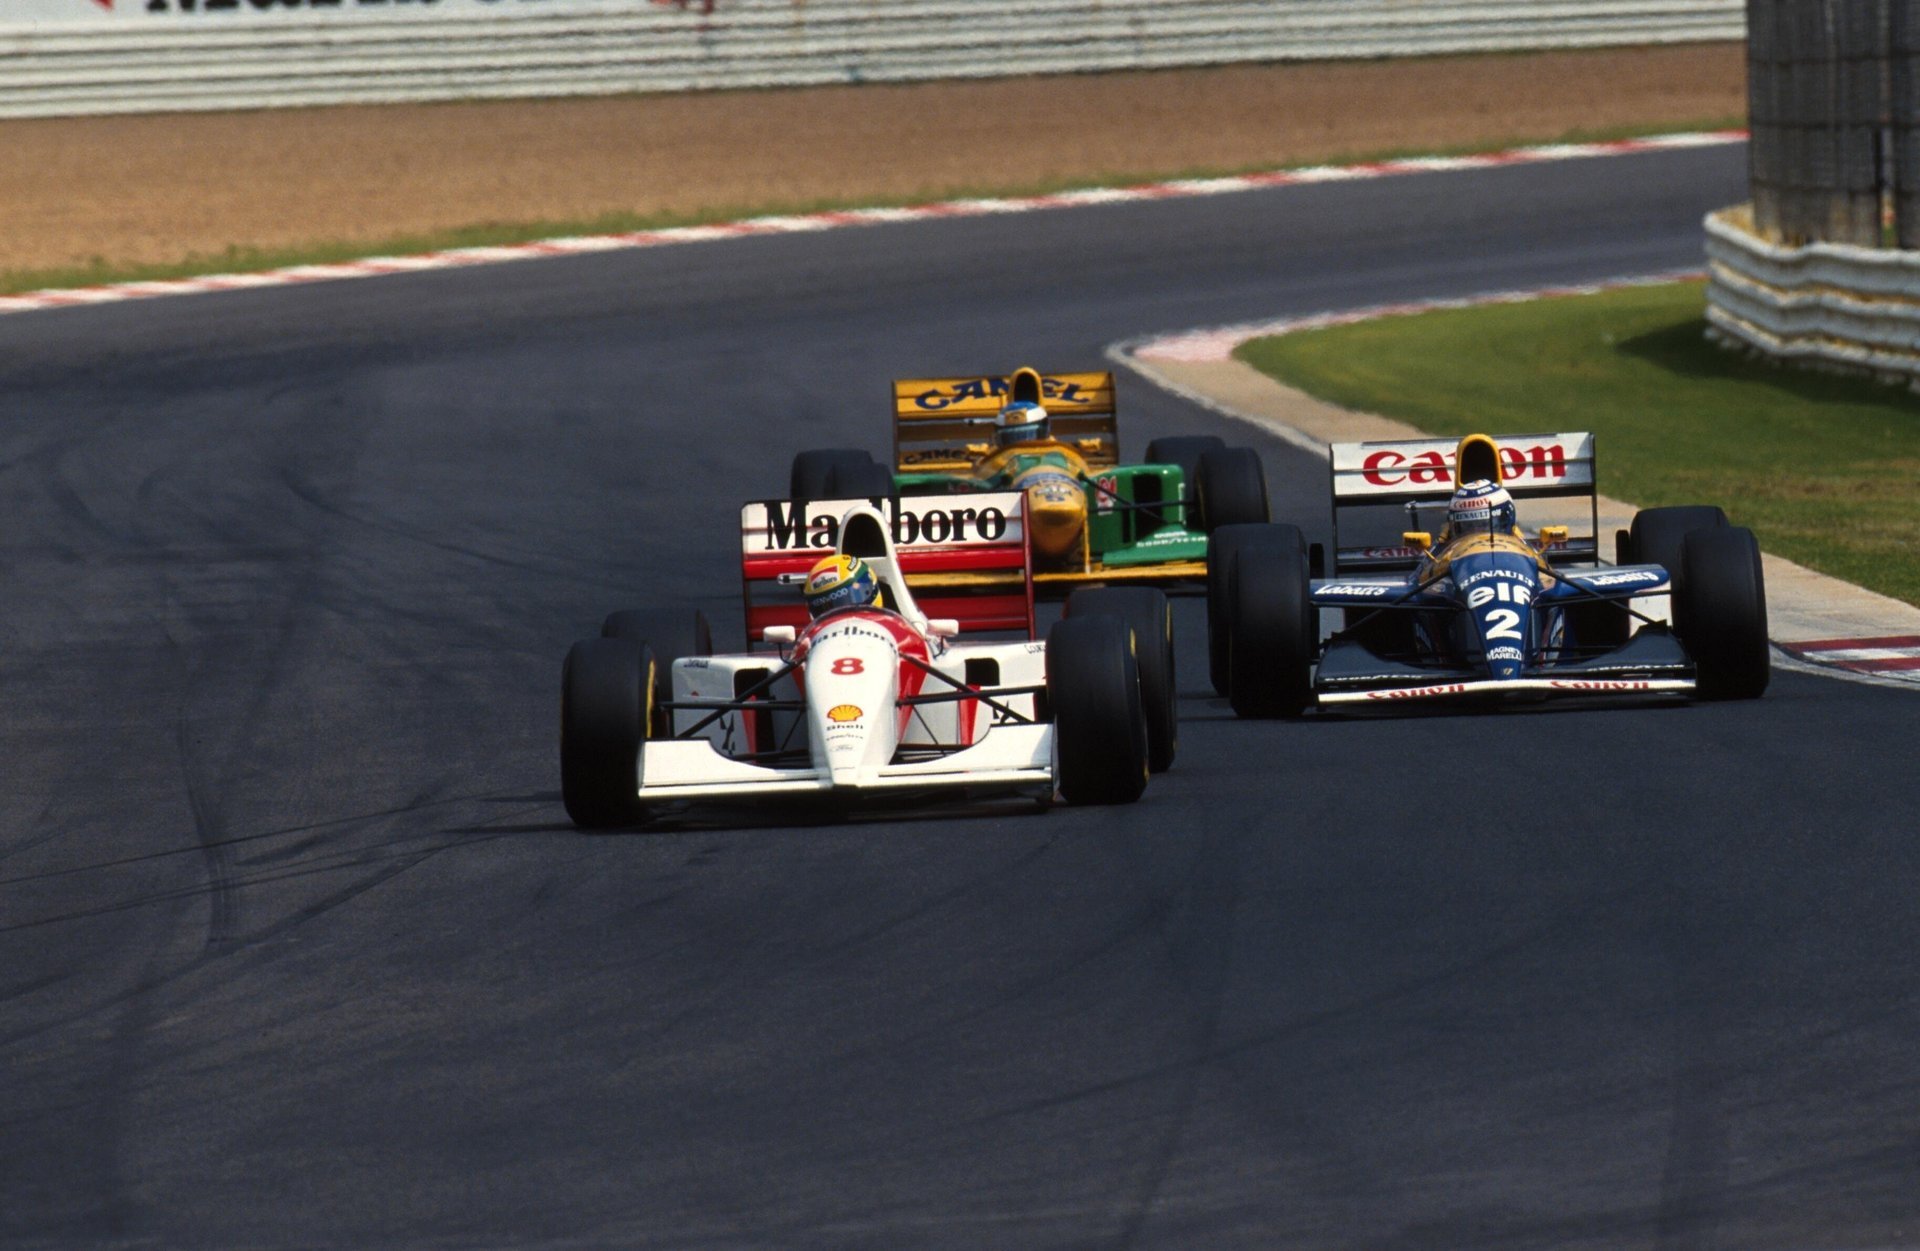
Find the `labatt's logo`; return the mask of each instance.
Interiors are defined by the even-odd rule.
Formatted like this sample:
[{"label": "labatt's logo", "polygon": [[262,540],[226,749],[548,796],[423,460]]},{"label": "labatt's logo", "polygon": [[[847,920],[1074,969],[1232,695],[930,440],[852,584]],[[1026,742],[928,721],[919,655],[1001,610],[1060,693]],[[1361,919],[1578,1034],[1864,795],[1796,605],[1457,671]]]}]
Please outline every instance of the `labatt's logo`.
[{"label": "labatt's logo", "polygon": [[[1010,519],[1002,509],[991,505],[984,507],[950,507],[917,511],[893,507],[890,527],[895,546],[999,541],[1006,535]],[[833,548],[838,544],[840,518],[832,515],[810,515],[806,503],[773,501],[766,504],[765,543],[775,551],[802,548]]]},{"label": "labatt's logo", "polygon": [[[938,388],[924,392],[915,397],[915,406],[928,411],[938,411],[967,400],[983,401],[1008,395],[1008,381],[1004,378],[981,378],[962,382],[949,389]],[[1042,396],[1048,403],[1085,405],[1093,402],[1088,392],[1079,384],[1046,377],[1042,382]]]},{"label": "labatt's logo", "polygon": [[[1362,463],[1362,475],[1373,486],[1388,487],[1403,485],[1439,485],[1451,482],[1455,453],[1435,450],[1420,453],[1410,458],[1404,452],[1384,447],[1368,455]],[[1555,443],[1523,449],[1504,446],[1499,449],[1507,481],[1541,481],[1565,478],[1567,454],[1564,445]]]}]

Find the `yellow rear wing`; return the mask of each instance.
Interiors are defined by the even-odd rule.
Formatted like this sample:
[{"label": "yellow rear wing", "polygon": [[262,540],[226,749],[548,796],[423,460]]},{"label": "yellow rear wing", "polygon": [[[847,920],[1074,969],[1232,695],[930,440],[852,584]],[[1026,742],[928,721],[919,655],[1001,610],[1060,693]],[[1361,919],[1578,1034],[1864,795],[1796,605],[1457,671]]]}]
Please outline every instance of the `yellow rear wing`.
[{"label": "yellow rear wing", "polygon": [[1026,398],[1037,377],[1041,402],[1049,415],[1051,437],[1076,449],[1093,469],[1117,465],[1119,453],[1113,376],[1109,371],[1042,375],[1023,369],[1011,377],[974,377],[896,380],[894,384],[894,460],[898,472],[965,472],[995,449],[995,417],[1010,400]]}]

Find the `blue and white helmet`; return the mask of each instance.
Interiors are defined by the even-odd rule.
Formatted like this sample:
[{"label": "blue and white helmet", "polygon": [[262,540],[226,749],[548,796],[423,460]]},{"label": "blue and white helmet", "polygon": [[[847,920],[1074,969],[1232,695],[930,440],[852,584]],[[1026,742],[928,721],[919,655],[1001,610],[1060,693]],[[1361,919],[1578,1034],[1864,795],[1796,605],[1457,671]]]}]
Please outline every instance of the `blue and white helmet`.
[{"label": "blue and white helmet", "polygon": [[1461,485],[1453,495],[1448,512],[1448,535],[1455,538],[1465,535],[1511,533],[1517,524],[1517,515],[1513,500],[1505,488],[1493,482],[1482,479]]},{"label": "blue and white helmet", "polygon": [[998,418],[997,441],[1001,447],[1047,439],[1049,430],[1048,414],[1041,404],[1030,401],[1015,401],[1006,405],[1001,411]]}]

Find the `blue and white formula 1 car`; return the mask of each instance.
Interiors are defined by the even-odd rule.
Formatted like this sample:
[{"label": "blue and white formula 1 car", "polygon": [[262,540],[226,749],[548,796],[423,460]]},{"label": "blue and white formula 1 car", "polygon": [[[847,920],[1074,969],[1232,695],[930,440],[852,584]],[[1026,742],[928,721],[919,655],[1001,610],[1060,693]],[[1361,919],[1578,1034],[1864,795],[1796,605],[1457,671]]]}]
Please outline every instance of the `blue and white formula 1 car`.
[{"label": "blue and white formula 1 car", "polygon": [[[1093,804],[1131,802],[1141,795],[1149,770],[1149,722],[1137,656],[1146,644],[1126,620],[1106,612],[1067,616],[1039,642],[1032,634],[1031,572],[1023,497],[1016,493],[970,498],[965,530],[939,511],[953,503],[939,498],[891,504],[891,517],[866,500],[820,503],[803,529],[786,501],[748,504],[741,514],[749,651],[714,656],[703,621],[681,656],[655,657],[644,610],[613,613],[598,637],[574,644],[563,670],[561,716],[562,797],[571,820],[588,828],[639,825],[665,805],[696,801],[861,803],[994,794]],[[810,566],[836,554],[858,559],[881,591],[873,601],[812,615],[799,596]],[[906,578],[916,564],[982,574],[986,595],[955,590],[928,602],[944,616],[932,617],[916,600]],[[1019,631],[1011,641],[961,641],[960,632],[974,629]],[[1012,569],[1015,591],[1008,595],[998,574]]]},{"label": "blue and white formula 1 car", "polygon": [[[1218,619],[1214,658],[1234,710],[1243,717],[1291,716],[1312,707],[1613,695],[1666,695],[1724,699],[1758,697],[1769,683],[1770,659],[1761,558],[1751,531],[1730,526],[1717,506],[1643,509],[1617,538],[1618,565],[1599,565],[1593,439],[1586,432],[1541,435],[1333,445],[1334,577],[1315,580],[1302,534],[1293,526],[1231,527],[1213,535],[1222,575],[1211,584],[1210,610]],[[1397,546],[1341,547],[1342,520],[1384,505],[1417,517],[1422,509],[1447,508],[1448,526],[1437,538],[1423,529],[1405,530]],[[1516,525],[1514,499],[1579,501],[1585,536],[1566,524],[1545,525],[1529,538]],[[1321,641],[1320,611],[1340,610],[1345,622]]]}]

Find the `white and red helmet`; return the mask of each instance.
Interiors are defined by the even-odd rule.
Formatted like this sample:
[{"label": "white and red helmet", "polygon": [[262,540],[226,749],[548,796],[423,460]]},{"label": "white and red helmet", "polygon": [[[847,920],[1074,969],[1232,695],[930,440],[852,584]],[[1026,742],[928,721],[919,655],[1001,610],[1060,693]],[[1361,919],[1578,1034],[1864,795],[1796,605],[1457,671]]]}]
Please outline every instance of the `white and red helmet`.
[{"label": "white and red helmet", "polygon": [[1517,524],[1517,514],[1512,498],[1505,488],[1491,481],[1482,479],[1463,484],[1454,493],[1448,509],[1448,533],[1451,538],[1465,535],[1511,533]]}]

